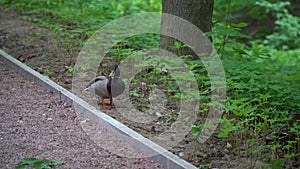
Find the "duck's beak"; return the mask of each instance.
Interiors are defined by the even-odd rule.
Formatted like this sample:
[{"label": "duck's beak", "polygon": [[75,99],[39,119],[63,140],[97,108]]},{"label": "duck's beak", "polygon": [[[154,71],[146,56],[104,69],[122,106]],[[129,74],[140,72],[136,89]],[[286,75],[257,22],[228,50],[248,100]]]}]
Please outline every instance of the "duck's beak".
[{"label": "duck's beak", "polygon": [[115,76],[115,72],[116,71],[112,70],[109,76],[110,77],[114,77]]}]

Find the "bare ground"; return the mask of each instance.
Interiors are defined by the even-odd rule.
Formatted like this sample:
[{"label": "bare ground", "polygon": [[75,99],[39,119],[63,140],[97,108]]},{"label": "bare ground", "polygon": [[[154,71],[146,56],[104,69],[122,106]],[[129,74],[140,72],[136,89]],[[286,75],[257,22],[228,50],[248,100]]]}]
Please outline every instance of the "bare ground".
[{"label": "bare ground", "polygon": [[[1,151],[0,158],[0,168],[14,168],[21,159],[31,157],[43,159],[59,160],[65,163],[61,168],[150,168],[162,168],[151,160],[144,158],[135,159],[117,155],[106,150],[94,143],[81,127],[80,120],[84,117],[78,117],[74,110],[66,105],[56,97],[45,91],[33,83],[28,81],[8,68],[0,62],[0,111],[1,117],[0,122],[1,126],[0,141],[0,147]],[[128,153],[136,153],[125,144],[121,144],[116,140],[105,140],[114,145],[113,147],[119,151],[125,151]],[[103,133],[103,129],[99,130]]]}]

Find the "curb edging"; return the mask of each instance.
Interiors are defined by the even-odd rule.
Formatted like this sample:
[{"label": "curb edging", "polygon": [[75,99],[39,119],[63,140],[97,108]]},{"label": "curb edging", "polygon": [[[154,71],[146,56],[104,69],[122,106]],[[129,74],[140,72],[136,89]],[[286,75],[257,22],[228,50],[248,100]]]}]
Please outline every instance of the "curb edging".
[{"label": "curb edging", "polygon": [[173,154],[167,150],[143,136],[116,120],[104,113],[98,110],[80,98],[70,92],[61,86],[37,72],[13,57],[9,55],[0,49],[0,61],[4,62],[8,66],[12,69],[16,71],[27,79],[41,86],[41,87],[57,96],[63,101],[88,117],[99,124],[103,127],[112,132],[118,132],[117,136],[125,136],[121,139],[133,147],[138,151],[144,154],[156,154],[158,155],[148,157],[157,163],[161,164],[164,168],[169,169],[196,169],[198,168],[184,160]]}]

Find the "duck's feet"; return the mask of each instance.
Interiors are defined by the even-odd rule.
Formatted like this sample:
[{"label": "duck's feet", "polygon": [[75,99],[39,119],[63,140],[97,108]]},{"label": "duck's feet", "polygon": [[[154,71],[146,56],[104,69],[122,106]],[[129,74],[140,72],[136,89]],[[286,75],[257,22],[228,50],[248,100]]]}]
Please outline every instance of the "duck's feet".
[{"label": "duck's feet", "polygon": [[112,109],[114,107],[110,105],[103,104],[103,108],[106,109]]},{"label": "duck's feet", "polygon": [[110,104],[109,105],[105,104],[104,98],[101,98],[102,104],[104,109],[112,109],[113,107],[112,102],[112,98],[110,98]]}]

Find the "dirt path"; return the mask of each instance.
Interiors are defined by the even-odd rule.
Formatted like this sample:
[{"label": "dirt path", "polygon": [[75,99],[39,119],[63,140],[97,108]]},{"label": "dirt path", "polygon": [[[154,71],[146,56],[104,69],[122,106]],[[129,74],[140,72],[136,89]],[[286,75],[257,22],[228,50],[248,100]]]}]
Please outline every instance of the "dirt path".
[{"label": "dirt path", "polygon": [[[0,147],[1,151],[0,158],[0,168],[14,168],[19,161],[24,158],[32,157],[63,161],[66,164],[58,168],[150,168],[161,168],[149,159],[139,159],[127,158],[115,155],[96,145],[82,129],[79,123],[77,116],[70,107],[65,106],[63,102],[34,84],[28,81],[8,68],[0,62],[0,124],[1,128],[0,139]],[[118,144],[114,147],[120,150],[125,149]]]},{"label": "dirt path", "polygon": [[62,40],[62,38],[52,34],[49,30],[41,28],[32,23],[24,21],[17,12],[7,10],[0,7],[0,48],[9,54],[21,61],[25,63],[35,70],[49,77],[60,85],[70,90],[71,86],[72,73],[68,72],[66,66],[72,65],[76,61],[72,60],[77,57],[77,53],[65,49]]}]

